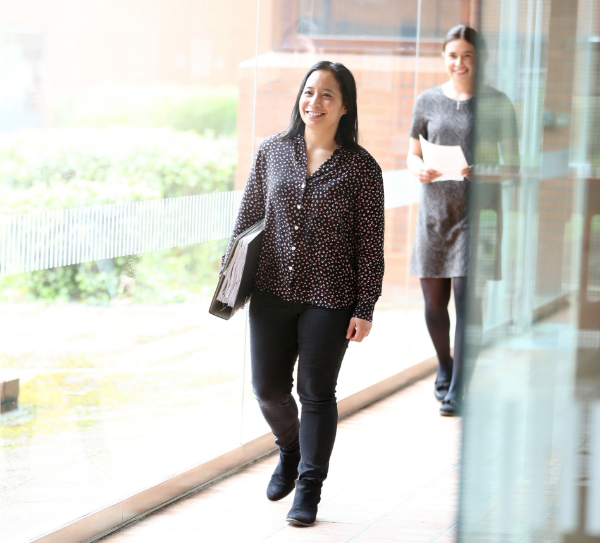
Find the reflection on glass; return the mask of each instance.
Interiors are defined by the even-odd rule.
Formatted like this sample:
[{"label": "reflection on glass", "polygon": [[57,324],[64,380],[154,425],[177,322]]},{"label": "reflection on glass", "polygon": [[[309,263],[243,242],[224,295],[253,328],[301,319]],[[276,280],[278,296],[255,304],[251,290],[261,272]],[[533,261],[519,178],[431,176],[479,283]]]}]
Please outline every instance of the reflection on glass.
[{"label": "reflection on glass", "polygon": [[[506,93],[516,110],[521,166],[518,179],[495,184],[492,192],[477,183],[475,205],[482,199],[490,203],[481,210],[479,230],[473,238],[470,251],[483,257],[471,261],[470,272],[477,278],[486,276],[486,247],[500,262],[501,275],[483,291],[482,341],[467,334],[469,363],[473,366],[477,356],[464,422],[460,524],[459,541],[533,542],[544,541],[573,543],[600,539],[599,421],[600,391],[600,306],[594,293],[596,284],[598,195],[596,170],[599,130],[594,106],[598,90],[596,47],[599,12],[596,0],[582,0],[566,3],[550,0],[527,4],[511,0],[484,0],[481,4],[482,31],[488,43],[487,82]],[[502,113],[481,103],[477,110],[477,140],[485,144],[489,116]],[[485,239],[493,221],[501,229],[491,244]],[[469,318],[474,322],[478,317],[479,305],[470,299]],[[477,152],[476,161],[497,149],[483,145]],[[499,162],[515,163],[502,148]]]},{"label": "reflection on glass", "polygon": [[600,302],[600,215],[596,215],[591,218],[591,238],[589,248],[589,256],[587,274],[587,301],[592,303],[596,302]]}]

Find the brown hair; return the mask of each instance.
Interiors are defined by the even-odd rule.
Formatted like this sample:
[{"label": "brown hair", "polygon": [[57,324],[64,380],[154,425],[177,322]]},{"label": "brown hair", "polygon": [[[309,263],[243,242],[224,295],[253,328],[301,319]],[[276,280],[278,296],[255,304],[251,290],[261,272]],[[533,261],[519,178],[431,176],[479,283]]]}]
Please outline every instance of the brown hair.
[{"label": "brown hair", "polygon": [[448,43],[459,39],[463,39],[473,46],[478,56],[485,52],[485,43],[477,31],[471,27],[461,24],[450,29],[445,38],[443,44],[442,51],[444,51]]}]

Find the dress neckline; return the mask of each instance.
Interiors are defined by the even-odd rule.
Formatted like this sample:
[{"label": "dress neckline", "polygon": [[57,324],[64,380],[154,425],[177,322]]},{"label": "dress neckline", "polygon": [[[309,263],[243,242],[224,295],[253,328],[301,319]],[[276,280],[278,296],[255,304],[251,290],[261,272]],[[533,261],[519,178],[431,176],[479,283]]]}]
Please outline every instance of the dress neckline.
[{"label": "dress neckline", "polygon": [[456,109],[459,110],[463,104],[467,104],[471,102],[475,97],[476,95],[474,94],[469,98],[465,100],[458,100],[447,96],[442,87],[442,85],[439,85],[438,88],[440,93],[447,99],[456,104]]}]

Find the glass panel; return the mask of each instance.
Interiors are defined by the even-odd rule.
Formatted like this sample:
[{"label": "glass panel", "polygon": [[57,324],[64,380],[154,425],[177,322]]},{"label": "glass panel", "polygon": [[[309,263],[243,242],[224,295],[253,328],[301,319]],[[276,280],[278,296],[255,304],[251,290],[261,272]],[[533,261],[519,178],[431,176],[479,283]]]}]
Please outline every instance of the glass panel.
[{"label": "glass panel", "polygon": [[[209,315],[207,310],[240,198],[233,188],[237,159],[238,64],[257,48],[256,2],[179,2],[175,10],[171,2],[50,3],[27,1],[2,3],[0,37],[0,321],[0,382],[18,383],[18,390],[4,387],[0,433],[1,539],[26,541],[240,446],[246,322],[243,312],[229,323]],[[245,132],[244,146],[251,150],[252,136]],[[17,391],[13,402],[3,401],[10,390]],[[247,78],[252,89],[255,77],[252,71]]]},{"label": "glass panel", "polygon": [[587,302],[600,302],[600,215],[595,215],[591,221],[591,228],[590,257],[588,263]]},{"label": "glass panel", "polygon": [[[595,294],[598,253],[596,229],[600,205],[596,164],[600,129],[596,120],[597,74],[597,47],[600,12],[597,0],[559,1],[482,0],[481,5],[481,29],[490,53],[485,65],[486,82],[505,93],[516,113],[519,134],[520,172],[514,179],[498,179],[497,188],[491,189],[490,170],[484,167],[486,157],[482,149],[495,125],[502,124],[502,119],[491,122],[492,109],[481,99],[478,104],[476,162],[480,165],[474,186],[473,207],[494,190],[492,202],[501,216],[497,231],[501,234],[501,278],[490,278],[480,260],[487,217],[480,216],[479,229],[472,238],[471,291],[469,301],[468,363],[473,374],[467,397],[464,430],[459,541],[464,542],[580,542],[600,540],[599,411],[600,306]],[[497,165],[500,174],[507,163],[501,152]],[[484,318],[479,319],[481,285],[483,294]]]}]

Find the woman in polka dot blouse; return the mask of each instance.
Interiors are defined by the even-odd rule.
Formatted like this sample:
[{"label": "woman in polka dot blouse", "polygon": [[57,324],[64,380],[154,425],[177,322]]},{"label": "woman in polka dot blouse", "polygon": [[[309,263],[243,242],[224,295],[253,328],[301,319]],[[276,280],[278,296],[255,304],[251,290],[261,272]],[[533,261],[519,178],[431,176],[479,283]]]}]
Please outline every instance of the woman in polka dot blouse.
[{"label": "woman in polka dot blouse", "polygon": [[[349,70],[341,64],[322,61],[313,66],[303,78],[287,131],[264,140],[256,154],[234,229],[232,238],[265,217],[265,230],[256,281],[249,309],[253,389],[263,414],[274,433],[281,457],[267,489],[268,499],[279,500],[296,489],[293,506],[286,519],[293,525],[312,525],[315,520],[323,482],[326,478],[337,427],[336,381],[349,341],[361,342],[370,332],[374,305],[380,295],[384,266],[383,250],[384,218],[383,180],[380,167],[370,154],[359,146],[355,80]],[[293,371],[296,359],[298,363],[298,393],[302,407],[300,424],[298,408],[292,395]]]}]

